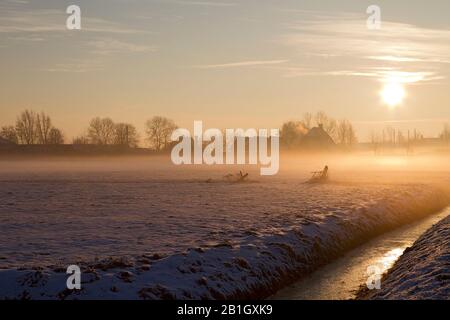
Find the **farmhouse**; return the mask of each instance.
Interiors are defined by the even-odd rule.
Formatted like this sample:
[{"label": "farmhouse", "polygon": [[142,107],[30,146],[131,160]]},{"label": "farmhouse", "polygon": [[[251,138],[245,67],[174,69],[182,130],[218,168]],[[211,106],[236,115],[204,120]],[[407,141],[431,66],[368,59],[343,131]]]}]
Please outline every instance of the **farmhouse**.
[{"label": "farmhouse", "polygon": [[333,147],[336,145],[332,138],[331,137],[324,129],[322,124],[320,124],[316,127],[314,127],[310,129],[308,133],[304,136],[303,141],[304,145],[308,147],[315,148],[325,149]]}]

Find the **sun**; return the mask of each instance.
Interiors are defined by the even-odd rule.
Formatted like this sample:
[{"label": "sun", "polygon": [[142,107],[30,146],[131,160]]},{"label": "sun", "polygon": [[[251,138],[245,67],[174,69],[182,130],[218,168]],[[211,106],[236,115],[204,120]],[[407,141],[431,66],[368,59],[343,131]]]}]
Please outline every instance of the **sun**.
[{"label": "sun", "polygon": [[390,107],[394,107],[400,104],[403,100],[405,96],[405,92],[404,87],[399,83],[395,82],[391,82],[386,84],[385,85],[381,92],[381,96],[384,102],[385,103]]}]

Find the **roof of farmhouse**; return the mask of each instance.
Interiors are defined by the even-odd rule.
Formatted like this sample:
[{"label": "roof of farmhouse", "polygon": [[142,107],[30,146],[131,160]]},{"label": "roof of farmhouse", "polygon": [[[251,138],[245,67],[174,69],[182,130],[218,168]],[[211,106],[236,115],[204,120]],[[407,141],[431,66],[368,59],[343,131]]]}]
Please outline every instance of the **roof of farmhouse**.
[{"label": "roof of farmhouse", "polygon": [[335,143],[329,134],[323,129],[323,125],[319,123],[319,125],[320,126],[311,128],[305,137],[308,143],[311,143],[325,145],[335,145]]}]

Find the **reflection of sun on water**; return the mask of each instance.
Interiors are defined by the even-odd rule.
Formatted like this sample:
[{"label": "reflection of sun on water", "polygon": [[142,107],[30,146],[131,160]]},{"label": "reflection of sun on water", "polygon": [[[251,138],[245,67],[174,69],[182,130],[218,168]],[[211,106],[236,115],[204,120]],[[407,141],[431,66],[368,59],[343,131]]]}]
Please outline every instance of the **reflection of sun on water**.
[{"label": "reflection of sun on water", "polygon": [[381,92],[381,95],[384,102],[385,103],[390,107],[394,107],[400,104],[403,100],[405,95],[405,91],[402,85],[398,82],[388,82],[390,83],[386,83]]},{"label": "reflection of sun on water", "polygon": [[406,248],[395,248],[386,253],[379,261],[383,266],[384,268],[383,272],[391,267],[395,262],[403,253],[405,249]]}]

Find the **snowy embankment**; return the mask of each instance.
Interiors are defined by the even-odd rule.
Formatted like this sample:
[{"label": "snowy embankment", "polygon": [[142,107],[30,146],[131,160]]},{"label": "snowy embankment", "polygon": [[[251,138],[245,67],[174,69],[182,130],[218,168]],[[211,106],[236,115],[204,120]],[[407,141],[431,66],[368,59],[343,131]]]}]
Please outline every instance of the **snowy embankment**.
[{"label": "snowy embankment", "polygon": [[368,291],[367,289],[362,290],[359,295],[359,299],[428,299],[445,300],[450,299],[450,215],[432,227],[421,236],[410,248],[406,249],[404,253],[383,278],[380,289]]},{"label": "snowy embankment", "polygon": [[31,269],[10,269],[0,270],[0,299],[6,299],[148,299],[229,299],[264,298],[296,279],[310,272],[349,249],[378,234],[400,225],[437,211],[447,206],[450,200],[448,193],[440,189],[423,186],[416,186],[407,190],[400,190],[378,200],[367,202],[360,206],[328,212],[320,216],[302,217],[297,224],[283,229],[276,229],[271,233],[250,233],[237,243],[225,241],[214,246],[206,248],[199,247],[164,257],[157,255],[143,255],[133,258],[113,258],[89,263],[85,262],[79,264],[82,270],[82,288],[79,292],[66,289],[67,275],[63,266]]}]

